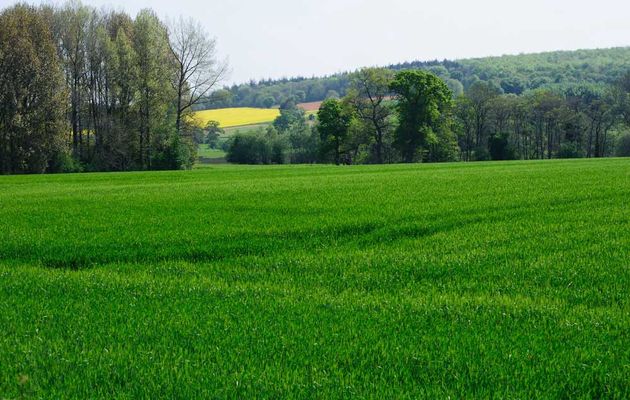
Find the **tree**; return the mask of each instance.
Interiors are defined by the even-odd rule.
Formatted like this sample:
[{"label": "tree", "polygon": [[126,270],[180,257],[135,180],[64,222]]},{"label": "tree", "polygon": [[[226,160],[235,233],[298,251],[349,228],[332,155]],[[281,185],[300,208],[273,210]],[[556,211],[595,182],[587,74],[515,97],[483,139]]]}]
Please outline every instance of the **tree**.
[{"label": "tree", "polygon": [[359,119],[365,122],[374,140],[374,144],[376,160],[377,164],[383,164],[383,153],[384,139],[391,129],[391,108],[386,102],[390,93],[390,85],[394,74],[389,70],[381,68],[365,68],[352,75],[351,80],[350,89],[346,97],[346,101],[350,103],[354,109]]},{"label": "tree", "polygon": [[216,39],[209,39],[199,23],[191,19],[186,20],[181,17],[171,28],[169,34],[171,52],[175,60],[176,68],[175,77],[173,81],[173,87],[176,92],[176,131],[180,135],[182,116],[195,105],[201,101],[227,74],[227,63],[218,61],[216,55]]},{"label": "tree", "polygon": [[304,120],[305,113],[302,109],[297,107],[296,99],[291,97],[281,104],[280,109],[280,115],[274,120],[273,125],[276,130],[281,134],[286,132],[296,125],[301,126],[305,126],[305,118]]},{"label": "tree", "polygon": [[320,135],[321,145],[321,153],[325,156],[332,154],[335,163],[339,165],[341,161],[342,145],[348,133],[352,120],[352,116],[348,111],[344,109],[343,105],[339,100],[333,99],[328,99],[322,103],[318,112],[318,124],[317,128]]},{"label": "tree", "polygon": [[45,19],[32,6],[18,5],[3,11],[0,15],[0,173],[32,173],[51,172],[63,169],[65,150],[64,136],[67,126],[64,121],[64,106],[67,100],[63,78],[52,36]]},{"label": "tree", "polygon": [[290,128],[287,135],[290,146],[290,162],[298,164],[307,163],[313,163],[317,162],[319,145],[319,137],[316,130],[305,124],[303,125],[296,125]]},{"label": "tree", "polygon": [[469,98],[465,96],[461,96],[455,99],[455,115],[458,126],[457,132],[461,151],[462,149],[462,159],[465,161],[472,161],[472,152],[474,147],[475,129],[474,112],[472,104]]},{"label": "tree", "polygon": [[427,136],[438,130],[445,121],[445,116],[451,105],[452,94],[444,82],[434,75],[420,70],[410,70],[397,73],[390,86],[391,89],[396,95],[399,124],[396,130],[396,144],[400,149],[404,162],[414,162],[418,149],[425,145]]},{"label": "tree", "polygon": [[209,145],[210,148],[217,148],[218,142],[221,135],[225,133],[223,129],[220,126],[219,122],[215,121],[208,121],[205,128],[206,133],[204,142]]},{"label": "tree", "polygon": [[272,96],[266,96],[262,102],[263,107],[266,108],[271,108],[276,102],[275,98]]},{"label": "tree", "polygon": [[616,156],[621,157],[630,157],[630,134],[625,134],[618,139],[618,141],[616,149]]},{"label": "tree", "polygon": [[60,11],[55,14],[55,29],[59,45],[59,52],[66,74],[66,80],[70,90],[70,122],[72,129],[72,145],[73,155],[78,158],[83,157],[81,143],[83,127],[83,122],[81,118],[81,110],[83,103],[83,79],[85,75],[86,55],[86,30],[90,17],[89,9],[78,2],[68,2]]},{"label": "tree", "polygon": [[134,24],[133,46],[137,59],[137,72],[136,87],[138,98],[137,112],[138,116],[139,162],[141,168],[151,168],[155,138],[154,135],[157,131],[166,129],[168,108],[175,94],[170,85],[170,78],[175,71],[172,56],[169,51],[168,33],[166,28],[151,10],[142,10],[136,17]]},{"label": "tree", "polygon": [[554,150],[554,146],[557,142],[558,133],[560,126],[560,118],[562,114],[562,109],[565,105],[564,99],[558,94],[548,90],[540,89],[532,92],[528,95],[531,121],[534,128],[535,150],[535,154],[537,158],[552,158]]},{"label": "tree", "polygon": [[474,118],[475,140],[475,145],[478,147],[485,145],[484,141],[488,125],[489,116],[493,100],[500,95],[500,89],[499,89],[489,82],[477,81],[471,85],[467,93],[467,97],[469,98]]}]

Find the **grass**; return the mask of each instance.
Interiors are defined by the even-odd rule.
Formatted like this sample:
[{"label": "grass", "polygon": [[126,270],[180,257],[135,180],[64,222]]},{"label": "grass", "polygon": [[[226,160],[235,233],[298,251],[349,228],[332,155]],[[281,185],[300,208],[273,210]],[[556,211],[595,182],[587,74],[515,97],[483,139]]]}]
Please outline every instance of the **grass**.
[{"label": "grass", "polygon": [[243,126],[228,128],[225,129],[225,137],[229,137],[235,134],[240,133],[245,134],[249,134],[257,131],[266,129],[271,123],[263,123],[261,124],[245,125]]},{"label": "grass", "polygon": [[195,171],[0,177],[0,398],[34,397],[57,398],[344,398],[629,398],[630,390],[630,160],[605,160],[337,167],[330,166],[208,167]]},{"label": "grass", "polygon": [[217,121],[222,128],[227,128],[267,123],[273,121],[279,114],[279,109],[247,108],[224,108],[226,109],[207,110],[195,112],[194,115],[195,120],[202,126],[206,125],[208,121]]},{"label": "grass", "polygon": [[205,144],[200,144],[198,150],[198,156],[202,158],[211,159],[221,158],[225,157],[225,153],[223,150],[210,148],[209,145]]}]

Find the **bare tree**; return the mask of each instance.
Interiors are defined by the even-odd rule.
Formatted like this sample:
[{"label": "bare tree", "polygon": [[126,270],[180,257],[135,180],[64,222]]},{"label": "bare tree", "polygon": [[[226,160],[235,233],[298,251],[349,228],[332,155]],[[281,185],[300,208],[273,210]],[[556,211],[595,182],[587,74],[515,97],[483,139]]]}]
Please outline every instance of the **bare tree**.
[{"label": "bare tree", "polygon": [[173,82],[177,97],[176,131],[180,134],[182,116],[211,92],[226,75],[228,71],[227,62],[217,60],[216,49],[216,40],[208,37],[201,24],[191,19],[185,19],[181,18],[171,25],[169,36],[170,48],[176,64],[176,72]]}]

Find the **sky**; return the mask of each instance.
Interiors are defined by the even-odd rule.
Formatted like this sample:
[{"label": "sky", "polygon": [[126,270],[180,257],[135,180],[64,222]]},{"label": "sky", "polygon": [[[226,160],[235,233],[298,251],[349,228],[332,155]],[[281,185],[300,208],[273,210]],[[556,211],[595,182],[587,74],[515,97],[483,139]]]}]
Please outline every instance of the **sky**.
[{"label": "sky", "polygon": [[[132,0],[84,0],[83,4],[127,11],[133,15],[142,8],[153,8],[162,18],[191,17],[201,22],[209,35],[217,39],[220,57],[228,59],[231,72],[224,84],[247,82],[252,79],[326,75],[367,66],[378,66],[413,60],[453,59],[557,50],[630,46],[630,0],[431,0]],[[55,0],[31,0],[32,3],[63,3]],[[14,0],[0,0],[1,8],[14,4]]]}]

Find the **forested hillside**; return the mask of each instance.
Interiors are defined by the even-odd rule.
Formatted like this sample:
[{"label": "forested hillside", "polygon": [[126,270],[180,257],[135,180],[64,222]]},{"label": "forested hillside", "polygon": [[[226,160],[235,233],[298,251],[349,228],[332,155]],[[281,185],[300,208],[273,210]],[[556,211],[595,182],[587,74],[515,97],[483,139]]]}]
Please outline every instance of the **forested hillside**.
[{"label": "forested hillside", "polygon": [[[490,82],[506,94],[521,94],[530,90],[548,88],[566,91],[577,85],[591,84],[604,86],[614,82],[630,69],[630,47],[606,49],[550,52],[545,53],[482,58],[452,61],[407,62],[388,66],[391,70],[420,69],[428,70],[442,78],[456,95],[460,94],[478,80]],[[300,101],[318,101],[333,97],[341,97],[345,95],[349,86],[349,72],[326,77],[316,78],[299,77],[290,79],[265,80],[227,87],[214,93],[212,97],[199,106],[199,108],[250,107],[269,107],[280,104],[293,95]]]}]

